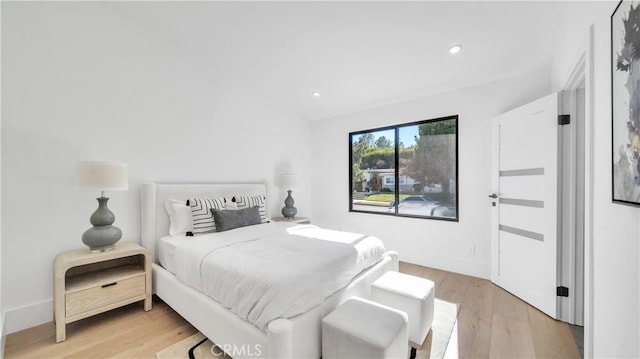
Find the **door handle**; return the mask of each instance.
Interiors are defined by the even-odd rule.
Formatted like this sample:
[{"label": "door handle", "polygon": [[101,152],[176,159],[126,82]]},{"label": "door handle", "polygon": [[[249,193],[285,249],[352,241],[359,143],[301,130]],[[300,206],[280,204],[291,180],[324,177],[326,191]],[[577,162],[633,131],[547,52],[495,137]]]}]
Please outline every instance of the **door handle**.
[{"label": "door handle", "polygon": [[492,194],[487,197],[494,199],[498,198],[499,197],[495,194]]}]

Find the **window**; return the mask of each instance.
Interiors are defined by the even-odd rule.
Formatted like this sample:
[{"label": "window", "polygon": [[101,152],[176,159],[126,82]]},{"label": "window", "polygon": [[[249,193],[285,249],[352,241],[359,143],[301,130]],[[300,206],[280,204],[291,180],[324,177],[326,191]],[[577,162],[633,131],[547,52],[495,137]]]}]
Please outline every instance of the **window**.
[{"label": "window", "polygon": [[457,115],[447,117],[349,133],[350,153],[350,211],[410,217],[438,219],[458,221],[458,140]]}]

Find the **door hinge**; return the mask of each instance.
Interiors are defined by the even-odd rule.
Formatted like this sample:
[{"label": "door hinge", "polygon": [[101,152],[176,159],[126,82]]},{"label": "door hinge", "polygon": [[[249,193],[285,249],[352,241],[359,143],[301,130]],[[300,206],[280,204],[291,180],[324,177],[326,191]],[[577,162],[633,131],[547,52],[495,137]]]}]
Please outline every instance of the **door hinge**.
[{"label": "door hinge", "polygon": [[558,125],[566,125],[570,124],[570,115],[568,114],[564,114],[566,115],[558,115]]},{"label": "door hinge", "polygon": [[569,290],[568,288],[563,286],[559,286],[558,288],[557,286],[557,296],[562,297],[569,297]]}]

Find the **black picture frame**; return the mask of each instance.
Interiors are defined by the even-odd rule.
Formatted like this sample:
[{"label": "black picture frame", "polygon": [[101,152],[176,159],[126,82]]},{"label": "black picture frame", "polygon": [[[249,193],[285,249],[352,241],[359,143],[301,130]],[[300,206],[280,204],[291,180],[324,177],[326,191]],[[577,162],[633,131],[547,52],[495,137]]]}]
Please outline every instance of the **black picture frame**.
[{"label": "black picture frame", "polygon": [[612,199],[614,203],[636,206],[640,206],[640,33],[632,30],[640,26],[640,1],[621,0],[618,4],[611,16],[611,94],[612,164],[612,184],[611,189]]}]

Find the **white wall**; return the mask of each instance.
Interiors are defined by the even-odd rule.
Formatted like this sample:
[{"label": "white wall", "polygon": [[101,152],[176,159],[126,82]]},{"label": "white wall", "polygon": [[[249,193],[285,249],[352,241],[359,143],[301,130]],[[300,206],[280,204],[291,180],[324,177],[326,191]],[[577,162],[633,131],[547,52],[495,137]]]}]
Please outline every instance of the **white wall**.
[{"label": "white wall", "polygon": [[[312,123],[312,211],[314,223],[328,227],[371,234],[381,237],[388,249],[399,251],[401,260],[413,263],[486,278],[490,278],[490,213],[489,208],[491,152],[491,119],[501,113],[532,101],[549,93],[548,69],[539,72],[493,82],[474,87],[423,98]],[[454,222],[386,216],[348,212],[349,195],[348,184],[348,132],[439,117],[459,114],[459,223]],[[465,250],[468,245],[475,245],[475,256],[468,255]]]},{"label": "white wall", "polygon": [[612,3],[609,10],[596,18],[595,27],[595,68],[594,141],[593,145],[594,161],[593,256],[594,294],[593,332],[594,330],[593,357],[640,357],[639,339],[640,335],[640,302],[639,287],[640,273],[638,265],[640,261],[639,250],[640,233],[638,208],[611,203],[612,138],[611,133],[611,98],[610,17],[616,4]]},{"label": "white wall", "polygon": [[[4,307],[2,301],[2,287],[0,284],[0,358],[4,358],[4,351],[6,338],[4,314]],[[0,160],[0,278],[2,278],[2,263],[1,259],[2,236],[2,194],[2,185],[1,187],[2,179],[2,163]],[[2,32],[2,6],[0,6],[0,39]],[[2,142],[1,139],[2,120],[2,116],[0,114],[0,150]],[[2,91],[0,85],[0,113],[2,108]],[[0,69],[2,68],[2,50],[0,45]],[[0,70],[0,84],[2,82],[2,75]]]},{"label": "white wall", "polygon": [[[206,61],[191,57],[168,40],[139,28],[111,10],[109,3],[10,3],[2,2],[2,175],[2,307],[6,309],[9,332],[52,320],[52,263],[56,254],[64,250],[82,247],[81,234],[90,227],[89,216],[97,208],[96,193],[75,188],[75,165],[78,160],[118,160],[129,164],[130,188],[127,192],[111,192],[109,206],[116,216],[115,225],[123,229],[124,240],[139,241],[139,187],[143,181],[266,181],[273,183],[275,175],[285,170],[299,173],[301,183],[295,194],[299,215],[309,215],[309,150],[296,150],[308,147],[311,126],[269,105],[239,81],[206,65]],[[285,196],[271,186],[272,211],[279,211]]]},{"label": "white wall", "polygon": [[[591,143],[593,174],[586,180],[592,183],[593,216],[592,221],[592,238],[586,238],[588,255],[586,272],[587,290],[585,301],[587,317],[585,333],[592,333],[592,339],[586,343],[585,352],[586,357],[640,358],[640,225],[638,208],[611,203],[612,144],[611,125],[611,42],[610,17],[618,1],[599,3],[593,10],[590,20],[593,24],[594,37],[593,54],[594,52],[593,97],[589,105],[593,110],[591,133],[593,137],[586,140]],[[569,76],[572,62],[576,57],[579,45],[588,43],[585,41],[579,44],[573,43],[563,47],[555,61],[552,81],[554,88],[560,89]],[[587,29],[582,26],[582,38],[587,39]]]}]

